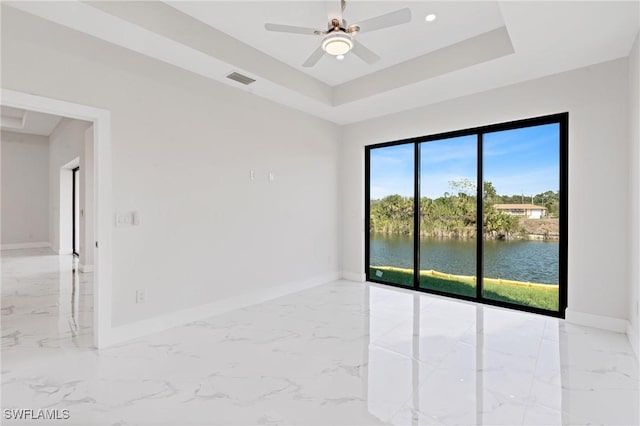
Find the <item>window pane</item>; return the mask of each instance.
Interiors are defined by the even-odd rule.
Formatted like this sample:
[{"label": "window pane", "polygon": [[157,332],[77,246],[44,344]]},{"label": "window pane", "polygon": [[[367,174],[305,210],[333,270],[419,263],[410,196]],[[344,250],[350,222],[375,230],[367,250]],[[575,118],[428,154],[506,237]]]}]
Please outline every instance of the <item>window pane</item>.
[{"label": "window pane", "polygon": [[414,143],[373,149],[370,152],[370,231],[369,279],[412,287],[413,285],[413,273],[414,253],[413,246],[414,224]]},{"label": "window pane", "polygon": [[420,153],[420,287],[453,294],[476,297],[476,225],[477,199],[476,195],[477,169],[477,135],[468,136],[424,142],[419,145]]},{"label": "window pane", "polygon": [[484,134],[483,141],[484,217],[483,298],[491,299],[554,311],[559,311],[559,187],[559,124],[550,124]]}]

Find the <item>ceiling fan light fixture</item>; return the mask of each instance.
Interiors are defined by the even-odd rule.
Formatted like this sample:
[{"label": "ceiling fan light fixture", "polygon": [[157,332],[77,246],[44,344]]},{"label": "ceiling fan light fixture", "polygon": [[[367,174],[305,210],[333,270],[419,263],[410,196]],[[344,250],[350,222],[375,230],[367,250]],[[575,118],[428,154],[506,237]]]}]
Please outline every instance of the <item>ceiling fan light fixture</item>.
[{"label": "ceiling fan light fixture", "polygon": [[[412,20],[412,13],[409,7],[401,9],[360,21],[357,25],[348,26],[347,22],[343,17],[330,19],[326,29],[319,30],[312,28],[269,23],[265,23],[265,30],[270,31],[307,35],[325,36],[320,44],[311,54],[302,65],[306,68],[315,66],[326,54],[333,56],[339,61],[344,59],[344,55],[351,51],[357,57],[368,64],[373,64],[381,58],[361,43],[355,44],[354,36],[364,31],[368,33],[408,23]],[[341,0],[342,12],[345,10],[346,0]]]},{"label": "ceiling fan light fixture", "polygon": [[324,38],[322,45],[322,49],[328,54],[335,56],[343,55],[350,51],[353,47],[353,43],[350,36],[346,34],[342,33],[333,33]]}]

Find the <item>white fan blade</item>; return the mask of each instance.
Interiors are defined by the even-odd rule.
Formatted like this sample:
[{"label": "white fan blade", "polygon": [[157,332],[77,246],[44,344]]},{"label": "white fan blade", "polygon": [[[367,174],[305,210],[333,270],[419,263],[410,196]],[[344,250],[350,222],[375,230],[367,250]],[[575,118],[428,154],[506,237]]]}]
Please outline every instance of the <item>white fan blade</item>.
[{"label": "white fan blade", "polygon": [[365,62],[369,64],[372,64],[378,61],[380,58],[378,55],[366,47],[361,43],[353,39],[353,47],[351,50],[353,53]]},{"label": "white fan blade", "polygon": [[370,32],[394,26],[410,22],[412,18],[412,14],[410,8],[406,8],[365,20],[356,24],[360,28],[360,32]]},{"label": "white fan blade", "polygon": [[311,67],[315,65],[322,57],[325,53],[322,47],[318,47],[311,55],[303,64],[303,67]]},{"label": "white fan blade", "polygon": [[325,33],[325,31],[318,30],[311,28],[293,26],[267,23],[265,25],[265,30],[272,31],[290,33],[300,34],[307,35],[317,35]]}]

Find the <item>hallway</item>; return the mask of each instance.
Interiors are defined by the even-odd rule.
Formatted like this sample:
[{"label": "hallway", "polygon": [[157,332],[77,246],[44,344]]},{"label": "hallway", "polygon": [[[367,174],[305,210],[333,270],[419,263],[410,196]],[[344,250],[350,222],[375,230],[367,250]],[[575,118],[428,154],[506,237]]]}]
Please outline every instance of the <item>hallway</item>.
[{"label": "hallway", "polygon": [[77,268],[78,259],[71,255],[63,255],[59,256],[47,248],[10,250],[2,251],[2,357],[3,369],[30,361],[42,360],[53,351],[82,348],[87,349],[92,346],[93,298],[92,281],[93,274],[79,274]]}]

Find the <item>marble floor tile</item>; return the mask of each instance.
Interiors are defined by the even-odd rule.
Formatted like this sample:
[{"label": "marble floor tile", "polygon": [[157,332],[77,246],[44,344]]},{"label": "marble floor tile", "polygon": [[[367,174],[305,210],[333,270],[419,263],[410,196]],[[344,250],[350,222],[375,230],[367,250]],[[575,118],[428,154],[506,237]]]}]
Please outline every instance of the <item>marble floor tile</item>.
[{"label": "marble floor tile", "polygon": [[[569,324],[562,320],[491,307],[379,285],[339,281],[102,349],[92,350],[92,274],[78,274],[71,256],[58,256],[45,249],[2,252],[2,392],[3,424],[118,425],[553,425],[570,424],[639,425],[640,382],[637,359],[624,335]],[[69,419],[32,421],[6,419],[5,409],[68,410]]]}]

